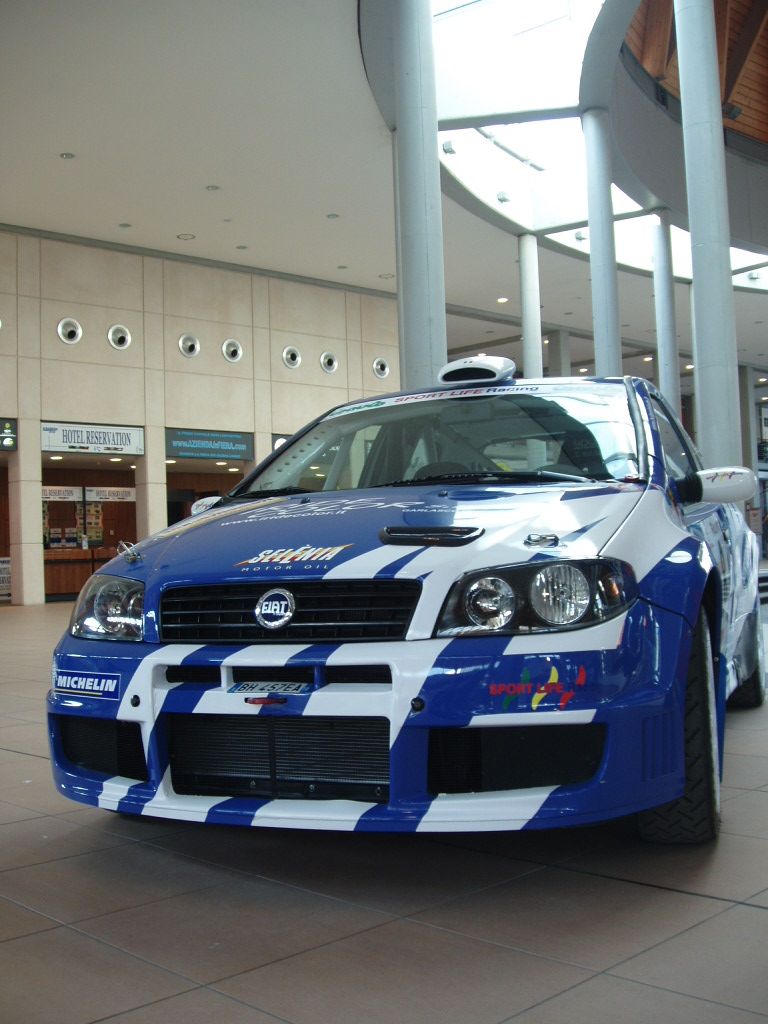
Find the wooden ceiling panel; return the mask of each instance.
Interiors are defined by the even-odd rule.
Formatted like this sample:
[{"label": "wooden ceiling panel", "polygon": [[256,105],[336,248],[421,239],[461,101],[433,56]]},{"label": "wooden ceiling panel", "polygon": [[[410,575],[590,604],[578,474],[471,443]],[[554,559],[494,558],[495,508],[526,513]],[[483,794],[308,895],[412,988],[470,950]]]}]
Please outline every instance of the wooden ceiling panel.
[{"label": "wooden ceiling panel", "polygon": [[[764,143],[768,143],[768,0],[714,0],[722,101],[724,105],[724,122],[729,129]],[[628,47],[648,73],[670,94],[679,98],[679,80],[675,43],[673,0],[641,0],[625,41]],[[732,116],[725,116],[726,109]]]}]

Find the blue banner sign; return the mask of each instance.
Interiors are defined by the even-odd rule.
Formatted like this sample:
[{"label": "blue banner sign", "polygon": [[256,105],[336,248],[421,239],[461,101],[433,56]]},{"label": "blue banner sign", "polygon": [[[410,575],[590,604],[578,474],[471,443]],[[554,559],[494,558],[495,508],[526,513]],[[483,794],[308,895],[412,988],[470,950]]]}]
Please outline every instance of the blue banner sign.
[{"label": "blue banner sign", "polygon": [[166,428],[166,458],[187,458],[220,459],[247,461],[254,461],[254,439],[252,434],[233,432]]}]

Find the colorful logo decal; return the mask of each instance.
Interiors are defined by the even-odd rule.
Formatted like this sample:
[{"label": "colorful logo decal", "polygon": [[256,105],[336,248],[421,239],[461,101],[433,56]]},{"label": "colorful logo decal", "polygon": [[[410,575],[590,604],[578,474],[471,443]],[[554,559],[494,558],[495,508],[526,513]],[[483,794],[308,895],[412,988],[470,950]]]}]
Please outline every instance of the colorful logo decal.
[{"label": "colorful logo decal", "polygon": [[274,630],[281,628],[291,621],[296,607],[293,595],[288,591],[281,588],[273,588],[260,596],[254,609],[254,613],[257,621],[263,628]]},{"label": "colorful logo decal", "polygon": [[297,548],[266,549],[249,559],[234,564],[239,567],[257,564],[272,563],[278,563],[282,564],[300,562],[330,561],[343,551],[353,545],[348,544],[332,547],[314,547],[307,544]]},{"label": "colorful logo decal", "polygon": [[[557,669],[553,667],[546,682],[537,684],[533,683],[528,669],[524,669],[519,683],[497,683],[489,684],[488,691],[491,696],[504,696],[503,710],[508,710],[513,702],[525,697],[531,696],[530,707],[535,712],[546,698],[553,695],[557,698],[557,706],[559,710],[564,710],[576,694],[576,689],[570,689],[560,681]],[[587,680],[586,669],[581,665],[574,683],[574,687],[583,687]]]},{"label": "colorful logo decal", "polygon": [[120,696],[120,674],[84,673],[65,673],[60,671],[56,673],[54,687],[57,692],[73,694],[84,696],[118,700]]}]

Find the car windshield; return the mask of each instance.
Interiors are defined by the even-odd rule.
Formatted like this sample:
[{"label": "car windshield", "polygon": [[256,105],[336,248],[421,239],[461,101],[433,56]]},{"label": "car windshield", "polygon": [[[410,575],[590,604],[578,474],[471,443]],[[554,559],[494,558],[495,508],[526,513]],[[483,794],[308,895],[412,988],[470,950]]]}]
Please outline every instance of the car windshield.
[{"label": "car windshield", "polygon": [[553,481],[625,480],[639,477],[635,434],[628,409],[625,388],[619,385],[580,382],[571,384],[501,386],[440,391],[362,401],[336,409],[304,433],[285,444],[270,464],[233,493],[234,499],[263,494],[332,491],[444,481],[455,483],[491,482],[534,483]]}]

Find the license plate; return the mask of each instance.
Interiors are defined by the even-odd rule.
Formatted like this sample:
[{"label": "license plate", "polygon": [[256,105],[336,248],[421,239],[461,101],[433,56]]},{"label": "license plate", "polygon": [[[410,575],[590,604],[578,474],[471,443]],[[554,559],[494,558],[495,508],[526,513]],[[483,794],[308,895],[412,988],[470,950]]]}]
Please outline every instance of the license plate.
[{"label": "license plate", "polygon": [[310,684],[279,682],[258,683],[254,682],[244,682],[232,685],[228,690],[229,693],[236,693],[256,695],[281,694],[287,694],[302,695],[311,692],[312,688]]}]

